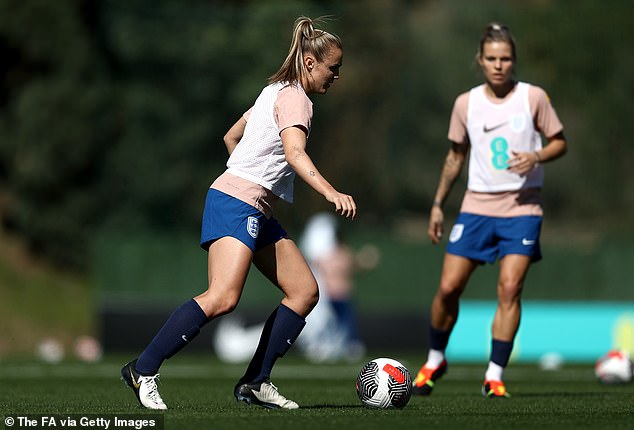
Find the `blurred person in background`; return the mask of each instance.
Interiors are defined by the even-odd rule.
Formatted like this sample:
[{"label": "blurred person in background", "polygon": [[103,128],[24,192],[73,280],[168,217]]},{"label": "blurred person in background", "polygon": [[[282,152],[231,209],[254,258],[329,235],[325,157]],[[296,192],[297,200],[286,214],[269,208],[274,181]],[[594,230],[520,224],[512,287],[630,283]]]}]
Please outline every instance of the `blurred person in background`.
[{"label": "blurred person in background", "polygon": [[[484,83],[458,96],[453,107],[448,135],[451,145],[443,167],[430,214],[428,234],[435,245],[442,239],[444,216],[442,207],[469,156],[468,185],[459,214],[450,233],[443,264],[440,285],[431,305],[428,358],[414,380],[413,394],[430,395],[435,383],[447,370],[445,351],[459,312],[459,300],[471,275],[480,264],[499,262],[497,293],[498,304],[491,328],[492,340],[489,365],[485,373],[482,391],[486,398],[510,398],[503,380],[503,372],[508,363],[520,321],[521,307],[520,299],[526,275],[531,264],[541,259],[540,236],[543,213],[540,191],[543,185],[543,164],[554,160],[565,154],[567,147],[562,125],[545,91],[537,86],[515,80],[513,71],[517,60],[515,42],[508,27],[494,22],[486,27],[480,41],[476,59],[484,76]],[[548,141],[543,147],[541,135]]]},{"label": "blurred person in background", "polygon": [[236,400],[269,408],[295,409],[299,407],[297,403],[282,396],[270,380],[271,371],[277,359],[283,356],[296,340],[305,325],[305,319],[318,301],[318,285],[308,265],[296,245],[273,216],[274,205],[281,199],[292,204],[294,178],[296,174],[334,206],[337,214],[354,219],[357,206],[351,196],[338,191],[321,175],[306,151],[313,110],[308,94],[325,94],[339,76],[343,53],[341,41],[338,36],[316,28],[311,18],[301,17],[295,21],[290,49],[282,66],[269,80],[252,107],[227,132],[224,141],[230,155],[226,171],[214,181],[208,192],[202,220],[201,245],[208,253],[208,289],[176,309],[139,357],[124,366],[121,371],[122,377],[144,407],[152,409],[168,409],[157,390],[158,369],[166,358],[170,358],[190,342],[210,320],[233,311],[238,302],[252,263],[277,287],[284,293],[284,298],[265,323],[256,351],[245,373],[233,389]]},{"label": "blurred person in background", "polygon": [[354,274],[360,270],[370,270],[376,266],[380,257],[377,248],[371,245],[366,245],[356,252],[344,241],[338,219],[330,213],[318,213],[310,218],[299,241],[299,247],[306,258],[316,278],[320,292],[320,301],[307,320],[307,325],[297,343],[308,358],[314,361],[335,361],[341,359],[352,361],[360,359],[365,352],[365,346],[359,334],[357,318],[353,297],[354,291]]}]

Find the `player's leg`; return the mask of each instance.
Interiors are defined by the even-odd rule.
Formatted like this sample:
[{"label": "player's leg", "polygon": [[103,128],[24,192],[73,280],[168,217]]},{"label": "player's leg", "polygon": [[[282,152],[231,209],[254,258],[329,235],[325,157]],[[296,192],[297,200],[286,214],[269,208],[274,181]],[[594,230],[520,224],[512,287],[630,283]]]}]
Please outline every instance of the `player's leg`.
[{"label": "player's leg", "polygon": [[477,266],[479,262],[457,255],[446,253],[443,264],[440,285],[432,302],[429,332],[429,351],[427,360],[418,373],[413,383],[413,393],[420,395],[430,395],[436,381],[446,372],[447,364],[445,357],[445,352],[451,332],[457,319],[459,310],[459,299],[465,288],[469,278]]},{"label": "player's leg", "polygon": [[492,327],[492,334],[494,338],[506,341],[513,341],[519,327],[521,312],[521,295],[523,288],[525,278],[531,263],[530,257],[522,255],[514,255],[506,255],[500,262],[500,270],[497,288],[498,305]]},{"label": "player's leg", "polygon": [[194,299],[199,305],[209,319],[229,313],[234,310],[240,299],[253,258],[253,251],[241,241],[233,237],[227,236],[215,241],[210,245],[208,259],[208,289]]},{"label": "player's leg", "polygon": [[270,382],[271,371],[277,359],[285,354],[297,338],[305,324],[305,318],[317,303],[318,297],[317,284],[308,265],[293,241],[285,238],[256,252],[253,263],[267,278],[283,291],[285,296],[279,306],[275,309],[266,322],[256,351],[244,375],[236,386],[234,393],[237,399],[267,407],[298,408],[297,404],[281,396]]},{"label": "player's leg", "polygon": [[204,325],[215,317],[229,312],[234,309],[239,300],[250,265],[253,252],[244,244],[234,237],[224,237],[212,243],[209,249],[208,262],[209,285],[208,290],[193,299],[186,302],[175,310],[138,358],[125,365],[122,371],[122,377],[134,391],[140,403],[149,409],[167,409],[158,392],[156,384],[159,369],[163,361],[177,353],[197,336]]},{"label": "player's leg", "polygon": [[542,216],[520,216],[509,218],[501,218],[497,220],[495,228],[500,259],[500,269],[497,288],[498,304],[492,326],[492,341],[490,361],[485,376],[485,381],[483,387],[483,394],[488,397],[497,398],[509,397],[503,382],[503,372],[508,363],[513,347],[513,343],[519,326],[521,314],[521,295],[525,279],[531,263],[541,259],[541,253],[539,240],[542,222]]},{"label": "player's leg", "polygon": [[124,366],[122,373],[123,378],[132,389],[143,406],[154,409],[166,409],[165,405],[158,394],[155,381],[162,362],[176,353],[194,338],[211,318],[231,311],[238,302],[250,265],[256,242],[259,224],[266,220],[264,214],[248,204],[214,189],[210,189],[207,194],[203,215],[201,234],[201,246],[208,251],[208,267],[209,281],[207,291],[193,299],[188,301],[175,310],[138,359]]},{"label": "player's leg", "polygon": [[208,289],[204,292],[176,309],[146,349],[139,357],[136,368],[141,374],[155,374],[164,360],[175,354],[198,335],[201,329],[209,320],[232,311],[238,303],[249,269],[253,253],[245,244],[233,237],[226,236],[215,241],[211,244],[208,254]]},{"label": "player's leg", "polygon": [[509,397],[503,382],[503,372],[508,363],[513,347],[514,339],[519,327],[521,312],[521,294],[525,278],[531,263],[531,257],[524,255],[510,254],[500,259],[500,270],[497,288],[498,304],[492,326],[492,340],[490,361],[485,376],[483,394],[488,397]]},{"label": "player's leg", "polygon": [[444,259],[439,289],[437,291],[432,303],[431,312],[431,324],[436,330],[445,332],[451,331],[458,317],[459,305],[459,300],[466,286],[470,276],[478,265],[478,262],[464,257],[447,253]]},{"label": "player's leg", "polygon": [[294,241],[288,238],[283,238],[275,243],[257,251],[254,257],[254,263],[260,272],[284,293],[281,303],[303,318],[309,314],[318,302],[319,294],[317,283],[309,266]]}]

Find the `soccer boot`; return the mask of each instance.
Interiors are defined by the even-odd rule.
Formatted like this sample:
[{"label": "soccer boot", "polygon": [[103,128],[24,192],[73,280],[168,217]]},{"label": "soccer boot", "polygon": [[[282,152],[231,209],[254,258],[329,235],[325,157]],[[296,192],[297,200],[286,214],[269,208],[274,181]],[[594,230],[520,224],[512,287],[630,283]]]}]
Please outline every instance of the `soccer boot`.
[{"label": "soccer boot", "polygon": [[145,408],[159,410],[164,410],[168,408],[163,401],[158,391],[157,382],[159,374],[152,376],[145,376],[141,375],[136,371],[135,366],[137,361],[136,359],[124,365],[121,371],[121,378],[134,392],[140,404]]},{"label": "soccer boot", "polygon": [[436,380],[446,373],[447,369],[447,361],[443,360],[439,366],[435,368],[431,368],[422,366],[413,382],[412,394],[415,395],[426,396],[430,395],[434,387]]},{"label": "soccer boot", "polygon": [[265,408],[274,409],[278,408],[289,409],[295,409],[299,408],[298,404],[291,400],[287,399],[279,393],[277,389],[268,379],[259,383],[250,384],[242,383],[238,383],[234,390],[234,395],[237,401],[242,401],[250,405],[253,404],[261,406]]},{"label": "soccer boot", "polygon": [[484,397],[492,399],[493,398],[509,398],[512,396],[506,390],[505,384],[501,381],[489,380],[490,381],[485,381],[482,387],[482,393]]}]

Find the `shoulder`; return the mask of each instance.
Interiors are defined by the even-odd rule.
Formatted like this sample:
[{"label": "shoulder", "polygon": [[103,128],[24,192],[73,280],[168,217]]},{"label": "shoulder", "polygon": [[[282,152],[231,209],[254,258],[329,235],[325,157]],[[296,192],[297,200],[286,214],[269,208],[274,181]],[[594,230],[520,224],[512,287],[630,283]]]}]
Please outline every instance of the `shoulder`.
[{"label": "shoulder", "polygon": [[538,106],[544,103],[550,104],[550,99],[546,91],[542,87],[535,85],[526,83],[528,90],[528,94],[529,102],[531,106]]},{"label": "shoulder", "polygon": [[468,106],[471,90],[469,90],[458,95],[455,100],[454,103],[454,108],[453,106],[454,111],[462,111],[466,112]]},{"label": "shoulder", "polygon": [[474,89],[469,90],[461,93],[456,97],[454,105],[455,104],[467,104],[470,97],[471,93]]},{"label": "shoulder", "polygon": [[458,143],[464,143],[468,141],[467,125],[468,107],[470,91],[459,94],[455,100],[450,119],[448,138],[450,141]]},{"label": "shoulder", "polygon": [[280,84],[279,83],[280,87],[278,90],[278,98],[283,98],[295,100],[303,102],[312,103],[307,95],[303,89],[300,85],[288,83]]},{"label": "shoulder", "polygon": [[277,108],[283,110],[287,109],[305,111],[312,113],[312,102],[304,91],[299,85],[289,84],[285,84],[279,88],[275,104]]},{"label": "shoulder", "polygon": [[459,94],[456,98],[454,104],[454,109],[467,110],[470,100],[474,98],[474,96],[477,100],[480,96],[484,97],[484,84],[480,84],[465,91]]},{"label": "shoulder", "polygon": [[532,95],[545,96],[547,95],[546,91],[541,87],[540,86],[529,83],[524,83],[528,88],[529,95]]}]

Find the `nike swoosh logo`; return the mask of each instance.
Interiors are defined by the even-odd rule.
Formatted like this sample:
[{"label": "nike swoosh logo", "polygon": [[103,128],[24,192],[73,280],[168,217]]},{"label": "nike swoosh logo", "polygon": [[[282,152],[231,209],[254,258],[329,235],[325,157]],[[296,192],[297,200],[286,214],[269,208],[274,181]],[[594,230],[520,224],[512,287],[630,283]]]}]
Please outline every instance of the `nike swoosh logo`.
[{"label": "nike swoosh logo", "polygon": [[532,245],[535,244],[535,240],[529,240],[525,238],[522,239],[522,244],[526,246]]},{"label": "nike swoosh logo", "polygon": [[292,343],[290,339],[288,339],[286,340],[287,344],[292,345]]},{"label": "nike swoosh logo", "polygon": [[129,369],[129,371],[131,378],[133,386],[135,389],[139,389],[141,385],[141,384],[137,382],[131,369]]},{"label": "nike swoosh logo", "polygon": [[507,122],[505,120],[505,122],[495,125],[491,127],[487,127],[486,123],[483,127],[483,131],[484,133],[488,133],[504,126]]},{"label": "nike swoosh logo", "polygon": [[189,340],[185,337],[187,336],[183,335],[181,337],[185,342],[189,342]]}]

